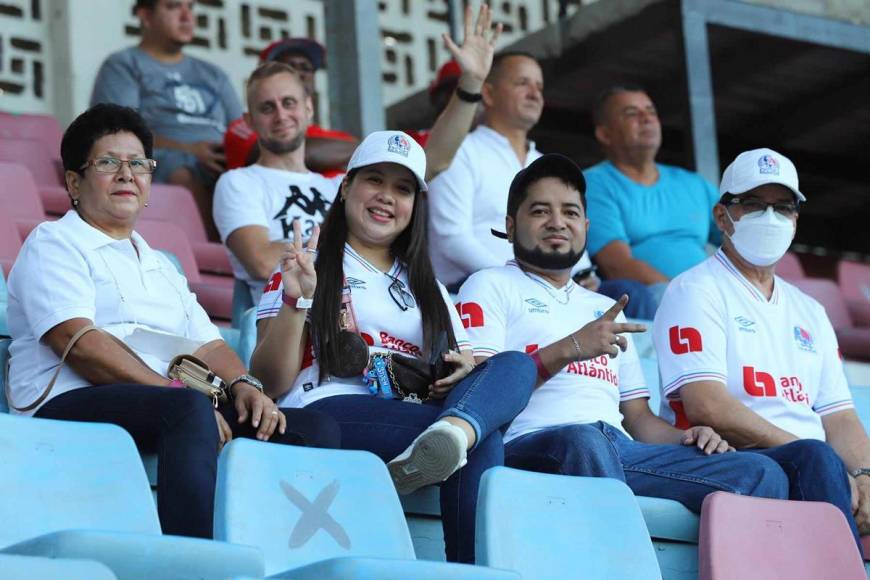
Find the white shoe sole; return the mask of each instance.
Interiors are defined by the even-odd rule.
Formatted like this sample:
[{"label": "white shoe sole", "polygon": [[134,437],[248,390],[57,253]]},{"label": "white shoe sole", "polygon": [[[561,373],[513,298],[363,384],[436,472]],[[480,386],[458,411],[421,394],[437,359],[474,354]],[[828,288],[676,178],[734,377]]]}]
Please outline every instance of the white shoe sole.
[{"label": "white shoe sole", "polygon": [[456,439],[446,432],[436,430],[424,434],[414,442],[410,454],[403,458],[404,453],[389,463],[388,468],[399,495],[407,495],[422,487],[444,481],[451,475],[465,464],[465,450],[461,448]]}]

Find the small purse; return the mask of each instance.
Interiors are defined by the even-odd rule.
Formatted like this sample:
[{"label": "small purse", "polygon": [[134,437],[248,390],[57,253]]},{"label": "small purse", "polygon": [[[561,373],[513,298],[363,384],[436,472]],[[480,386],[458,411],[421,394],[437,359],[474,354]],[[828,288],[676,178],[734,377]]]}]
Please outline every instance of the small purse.
[{"label": "small purse", "polygon": [[170,363],[167,373],[168,377],[182,382],[185,387],[195,390],[209,397],[216,408],[222,403],[228,401],[228,390],[225,382],[213,372],[201,359],[189,354],[183,354],[175,357]]}]

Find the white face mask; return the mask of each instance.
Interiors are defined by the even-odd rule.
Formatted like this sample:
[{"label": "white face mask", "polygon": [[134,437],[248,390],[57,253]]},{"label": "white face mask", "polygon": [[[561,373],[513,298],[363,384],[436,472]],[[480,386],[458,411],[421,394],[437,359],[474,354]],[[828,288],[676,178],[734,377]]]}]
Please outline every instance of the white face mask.
[{"label": "white face mask", "polygon": [[731,217],[726,209],[726,214],[734,227],[734,232],[729,236],[737,252],[746,260],[755,266],[764,267],[774,264],[783,256],[788,249],[795,234],[795,226],[792,220],[775,212],[771,206],[764,211],[746,215],[736,222]]}]

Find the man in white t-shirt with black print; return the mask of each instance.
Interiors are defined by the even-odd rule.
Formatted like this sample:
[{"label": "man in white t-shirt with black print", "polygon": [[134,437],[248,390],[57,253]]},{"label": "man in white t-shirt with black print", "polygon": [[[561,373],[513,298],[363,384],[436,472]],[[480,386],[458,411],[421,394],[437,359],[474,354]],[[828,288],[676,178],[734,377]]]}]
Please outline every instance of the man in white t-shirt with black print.
[{"label": "man in white t-shirt with black print", "polygon": [[788,158],[768,148],[742,152],[724,172],[720,188],[721,200],[712,210],[724,242],[716,254],[671,281],[655,320],[654,336],[659,359],[665,402],[663,409],[679,427],[699,423],[713,426],[738,449],[752,450],[777,460],[790,478],[790,499],[827,501],[842,509],[854,531],[870,531],[870,443],[853,408],[833,328],[822,305],[773,273],[777,262],[786,252],[795,233],[799,203],[805,201],[794,165]]},{"label": "man in white t-shirt with black print", "polygon": [[260,155],[255,164],[223,173],[216,186],[214,204],[214,218],[222,240],[229,248],[235,277],[246,282],[251,293],[252,304],[257,304],[264,284],[274,270],[287,240],[292,239],[293,220],[300,219],[303,237],[310,237],[314,227],[322,222],[335,196],[343,176],[329,178],[308,170],[305,164],[305,133],[313,117],[312,101],[299,74],[285,63],[269,62],[257,68],[248,80],[246,121],[259,135]]},{"label": "man in white t-shirt with black print", "polygon": [[508,349],[529,352],[538,367],[538,385],[525,410],[518,415],[505,434],[505,463],[511,467],[567,475],[610,477],[626,482],[637,494],[678,500],[697,513],[706,494],[719,490],[781,499],[787,495],[787,481],[782,469],[767,457],[729,453],[730,445],[708,426],[679,430],[652,414],[647,403],[649,395],[630,333],[644,331],[644,326],[625,322],[622,312],[627,297],[617,302],[576,285],[570,278],[570,271],[585,249],[588,222],[585,212],[585,182],[578,166],[562,155],[545,155],[517,174],[510,188],[506,226],[516,259],[502,267],[486,269],[472,275],[460,290],[459,310],[478,361]]}]

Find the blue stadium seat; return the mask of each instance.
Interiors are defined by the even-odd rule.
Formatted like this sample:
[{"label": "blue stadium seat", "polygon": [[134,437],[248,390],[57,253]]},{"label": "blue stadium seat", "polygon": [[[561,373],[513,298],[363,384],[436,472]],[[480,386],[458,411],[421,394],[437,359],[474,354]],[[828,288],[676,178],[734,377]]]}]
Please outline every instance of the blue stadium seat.
[{"label": "blue stadium seat", "polygon": [[11,339],[2,339],[0,342],[0,413],[9,413],[8,404],[6,398],[6,372],[9,350],[11,343]]},{"label": "blue stadium seat", "polygon": [[134,442],[124,430],[114,425],[57,421],[0,414],[0,465],[4,466],[0,484],[0,553],[22,555],[96,560],[107,566],[119,577],[153,580],[159,578],[224,577],[238,575],[262,576],[263,556],[256,548],[203,540],[162,535],[155,507]]},{"label": "blue stadium seat", "polygon": [[655,358],[642,357],[640,361],[641,366],[645,381],[650,393],[649,406],[654,415],[659,415],[660,410],[661,398],[660,380],[657,361]]},{"label": "blue stadium seat", "polygon": [[247,283],[239,279],[235,279],[233,291],[232,312],[232,322],[231,324],[233,328],[238,328],[241,324],[243,315],[251,308],[257,306],[253,301]]},{"label": "blue stadium seat", "polygon": [[637,503],[630,489],[622,482],[612,479],[541,474],[497,466],[485,472],[481,481],[477,515],[476,560],[479,564],[518,571],[526,578],[601,578],[662,579],[656,556]]},{"label": "blue stadium seat", "polygon": [[853,386],[850,389],[856,413],[867,431],[870,432],[870,386],[863,386],[859,387]]},{"label": "blue stadium seat", "polygon": [[256,345],[257,336],[256,319],[256,308],[250,308],[243,313],[240,319],[238,329],[240,333],[238,347],[236,351],[246,368],[250,368],[250,362],[252,354]]},{"label": "blue stadium seat", "polygon": [[238,439],[225,446],[219,460],[215,513],[215,538],[260,547],[265,555],[267,573],[288,577],[322,580],[328,578],[518,578],[515,574],[473,567],[415,560],[415,554],[398,498],[384,463],[368,452],[313,449]]},{"label": "blue stadium seat", "polygon": [[87,560],[60,559],[0,554],[0,570],[3,580],[55,580],[59,578],[66,580],[115,580],[116,577],[109,568],[99,562]]}]

